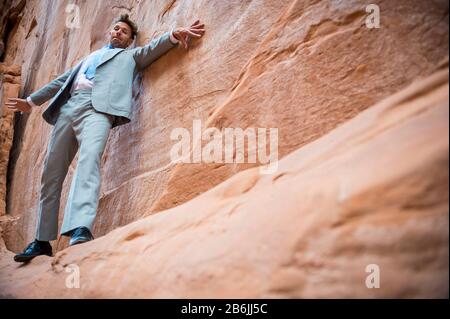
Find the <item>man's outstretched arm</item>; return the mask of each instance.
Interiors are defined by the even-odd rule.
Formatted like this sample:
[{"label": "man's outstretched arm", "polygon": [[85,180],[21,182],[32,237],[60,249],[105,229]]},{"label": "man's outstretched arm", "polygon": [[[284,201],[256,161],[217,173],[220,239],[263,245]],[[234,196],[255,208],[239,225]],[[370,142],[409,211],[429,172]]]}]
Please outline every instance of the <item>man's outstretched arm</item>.
[{"label": "man's outstretched arm", "polygon": [[195,23],[188,28],[178,28],[170,32],[168,32],[153,40],[147,45],[131,50],[136,63],[139,69],[143,69],[147,67],[172,48],[176,46],[180,41],[187,50],[188,48],[188,42],[190,37],[201,38],[205,32],[204,28],[204,24],[200,24],[199,19]]},{"label": "man's outstretched arm", "polygon": [[160,37],[153,40],[148,44],[142,47],[138,47],[131,50],[134,59],[138,68],[143,69],[147,67],[156,60],[163,55],[172,48],[176,46],[176,43],[172,42],[171,38],[170,40],[171,34],[170,32],[167,32]]},{"label": "man's outstretched arm", "polygon": [[17,112],[19,111],[24,112],[30,112],[33,106],[41,105],[54,96],[57,92],[63,85],[67,79],[70,75],[73,69],[71,69],[64,73],[59,76],[54,80],[43,87],[37,91],[31,94],[27,99],[13,98],[8,98],[8,102],[5,103],[9,110]]},{"label": "man's outstretched arm", "polygon": [[57,78],[29,96],[34,104],[39,105],[41,105],[54,96],[55,96],[58,91],[69,77],[73,69],[72,67],[71,69],[57,77]]}]

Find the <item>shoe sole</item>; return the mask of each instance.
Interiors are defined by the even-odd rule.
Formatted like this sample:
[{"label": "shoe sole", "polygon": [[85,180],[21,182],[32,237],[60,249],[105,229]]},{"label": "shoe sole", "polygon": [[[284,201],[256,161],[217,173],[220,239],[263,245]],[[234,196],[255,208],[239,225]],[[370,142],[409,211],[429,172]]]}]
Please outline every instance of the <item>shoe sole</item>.
[{"label": "shoe sole", "polygon": [[72,246],[88,242],[92,240],[93,239],[80,239],[78,240],[77,240],[71,243],[68,244],[71,246]]},{"label": "shoe sole", "polygon": [[26,262],[30,261],[35,258],[39,256],[47,256],[52,257],[52,255],[44,254],[40,254],[42,255],[30,256],[14,256],[14,261],[19,262]]},{"label": "shoe sole", "polygon": [[34,258],[38,256],[24,257],[14,256],[14,261],[17,262],[26,262],[30,261]]}]

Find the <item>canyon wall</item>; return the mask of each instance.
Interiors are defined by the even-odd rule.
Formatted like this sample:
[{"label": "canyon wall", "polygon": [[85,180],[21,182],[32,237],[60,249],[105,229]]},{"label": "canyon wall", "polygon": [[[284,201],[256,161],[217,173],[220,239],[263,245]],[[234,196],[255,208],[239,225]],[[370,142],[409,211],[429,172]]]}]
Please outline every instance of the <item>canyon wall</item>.
[{"label": "canyon wall", "polygon": [[[52,244],[58,255],[55,261],[41,257],[31,264],[42,270],[47,280],[64,277],[61,268],[74,261],[85,269],[115,267],[110,278],[117,284],[117,291],[106,291],[97,276],[77,296],[207,296],[207,282],[213,285],[214,296],[442,296],[448,293],[448,194],[448,138],[448,94],[444,93],[448,80],[448,1],[395,0],[359,1],[270,0],[188,1],[182,0],[130,1],[11,1],[4,1],[0,23],[3,47],[2,64],[20,86],[3,90],[2,101],[11,96],[28,96],[107,41],[106,33],[114,18],[127,11],[139,26],[137,47],[176,26],[186,26],[199,19],[206,24],[206,34],[187,51],[180,47],[172,50],[147,69],[136,83],[131,123],[112,129],[102,161],[102,185],[93,243],[67,249],[67,238],[60,238]],[[52,127],[41,118],[46,103],[29,114],[7,114],[3,106],[1,117],[0,203],[5,202],[0,218],[3,246],[1,278],[16,271],[10,252],[18,252],[34,239],[42,169]],[[191,130],[194,120],[200,120],[203,128],[278,128],[278,155],[285,168],[275,174],[256,177],[258,163],[174,163],[169,156],[175,141],[169,136],[176,127]],[[395,281],[391,289],[376,292],[355,286],[366,273],[359,268],[370,263],[370,253],[390,266],[387,278]],[[138,267],[134,262],[124,265],[132,258],[142,259],[150,269],[140,269],[129,279],[118,280],[120,269]],[[24,291],[27,280],[14,286],[9,278],[4,283],[5,294],[34,296],[34,291]],[[76,156],[64,183],[60,212],[60,223],[76,163]],[[395,280],[395,275],[407,262],[413,262],[409,275],[419,276],[408,285],[406,276]],[[335,282],[340,275],[346,278],[329,291],[313,289],[312,282]],[[152,276],[164,269],[163,273],[147,286],[139,285],[139,275]],[[374,12],[367,10],[369,4],[376,4],[380,10],[379,28],[372,25]],[[60,292],[57,286],[42,284],[50,297]],[[190,274],[183,267],[198,266],[202,260],[209,264]],[[174,290],[168,288],[176,281],[184,283]],[[43,278],[25,276],[35,283]],[[155,289],[157,281],[169,285]],[[355,257],[355,264],[343,269]]]}]

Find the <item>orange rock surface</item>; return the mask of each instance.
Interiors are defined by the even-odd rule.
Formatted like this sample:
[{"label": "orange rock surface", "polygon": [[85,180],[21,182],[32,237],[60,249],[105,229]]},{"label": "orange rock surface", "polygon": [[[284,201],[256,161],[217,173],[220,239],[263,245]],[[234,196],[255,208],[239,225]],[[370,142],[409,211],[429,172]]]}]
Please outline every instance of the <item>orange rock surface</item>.
[{"label": "orange rock surface", "polygon": [[[24,267],[12,261],[12,256],[34,238],[41,172],[51,128],[41,117],[45,105],[27,115],[18,116],[14,129],[15,139],[9,159],[8,178],[5,215],[0,217],[2,231],[0,261],[0,295],[4,297],[315,297],[448,297],[448,1],[373,1],[381,8],[380,28],[368,28],[365,1],[155,1],[126,1],[127,5],[116,6],[115,1],[87,2],[80,6],[81,28],[72,30],[65,27],[65,2],[26,2],[7,37],[3,63],[21,65],[22,96],[27,96],[103,44],[110,21],[121,12],[129,11],[140,27],[137,46],[170,28],[200,19],[207,25],[207,34],[187,52],[180,48],[172,50],[142,74],[142,82],[136,84],[137,95],[132,122],[112,130],[102,162],[102,189],[93,242],[68,248],[64,238],[53,243],[56,257],[38,257]],[[171,132],[176,127],[191,128],[194,119],[200,119],[206,127],[262,127],[279,129],[279,170],[273,175],[260,175],[257,164],[174,164],[170,162]],[[366,288],[367,265],[378,264],[381,276],[379,289]],[[81,288],[67,289],[67,267],[79,267]],[[60,211],[60,222],[76,158],[65,181]]]}]

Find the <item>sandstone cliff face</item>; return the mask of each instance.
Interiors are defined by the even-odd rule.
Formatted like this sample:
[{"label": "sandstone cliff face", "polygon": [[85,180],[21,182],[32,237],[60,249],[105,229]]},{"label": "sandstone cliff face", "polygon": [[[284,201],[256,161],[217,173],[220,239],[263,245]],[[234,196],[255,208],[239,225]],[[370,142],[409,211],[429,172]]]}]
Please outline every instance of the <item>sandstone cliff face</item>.
[{"label": "sandstone cliff face", "polygon": [[[2,108],[0,111],[0,184],[0,218],[6,218],[6,201],[5,203],[7,188],[6,189],[7,180],[7,175],[8,161],[13,140],[14,128],[13,122],[14,118],[14,113]],[[3,106],[8,96],[9,97],[18,97],[20,89],[20,66],[18,65],[7,66],[3,64],[0,64],[0,82],[2,86],[0,93],[0,102]]]},{"label": "sandstone cliff face", "polygon": [[[448,296],[448,145],[449,85],[447,68],[372,107],[333,131],[285,157],[280,163],[278,174],[261,176],[257,167],[239,173],[211,190],[180,206],[141,219],[86,244],[70,247],[57,253],[55,257],[38,257],[25,267],[12,262],[13,252],[3,252],[0,264],[0,290],[5,297],[149,297],[153,298],[294,297],[442,297]],[[366,285],[366,266],[378,266],[380,277],[379,288],[368,289]],[[70,288],[70,274],[76,270],[79,275],[79,288]]]},{"label": "sandstone cliff face", "polygon": [[[20,251],[34,236],[41,172],[51,127],[41,117],[45,104],[28,115],[19,115],[14,127],[14,143],[9,160],[7,194],[0,194],[7,202],[2,224],[4,244],[1,257],[0,290],[6,296],[36,296],[44,291],[46,296],[120,297],[131,296],[156,297],[363,297],[392,296],[409,297],[448,296],[448,71],[448,1],[371,1],[380,7],[380,28],[368,28],[365,1],[130,1],[75,1],[80,11],[80,28],[66,28],[68,1],[9,1],[9,7],[21,9],[8,28],[3,65],[22,65],[21,90],[7,94],[25,96],[44,85],[103,43],[110,21],[121,12],[129,11],[140,27],[138,46],[176,25],[186,25],[198,18],[206,24],[208,33],[187,52],[177,47],[142,73],[142,82],[136,84],[137,97],[131,123],[112,130],[102,162],[102,189],[94,235],[101,238],[79,247],[66,248],[64,239],[53,244],[59,252],[54,259],[41,257],[22,269],[12,263],[12,252]],[[176,127],[191,128],[194,119],[201,119],[204,128],[251,127],[278,128],[280,167],[276,175],[259,176],[256,164],[174,164],[170,162],[171,132]],[[364,266],[378,263],[382,272],[382,289],[366,289]],[[66,289],[64,266],[76,263],[82,270],[81,289]],[[60,222],[76,161],[76,157],[64,184],[60,210]],[[0,172],[6,172],[7,160],[2,157]],[[11,142],[12,125],[3,144]]]}]

